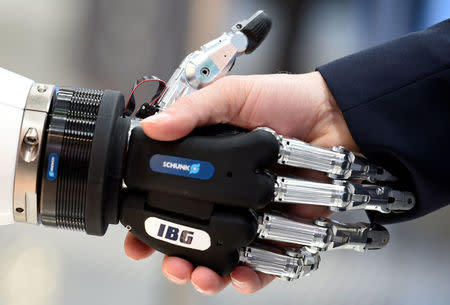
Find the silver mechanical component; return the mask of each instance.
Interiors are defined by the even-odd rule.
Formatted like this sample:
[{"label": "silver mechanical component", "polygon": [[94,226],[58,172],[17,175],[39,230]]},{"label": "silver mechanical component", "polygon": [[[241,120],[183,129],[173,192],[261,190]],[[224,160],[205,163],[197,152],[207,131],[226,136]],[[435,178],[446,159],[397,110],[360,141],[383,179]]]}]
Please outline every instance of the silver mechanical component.
[{"label": "silver mechanical component", "polygon": [[43,148],[42,142],[48,114],[55,88],[53,85],[39,84],[33,84],[31,88],[27,99],[22,122],[20,137],[20,142],[16,160],[16,165],[14,191],[14,218],[16,222],[22,222],[32,224],[38,224],[38,204],[37,195],[39,190],[37,188],[39,160]]},{"label": "silver mechanical component", "polygon": [[332,210],[336,211],[359,210],[372,210],[384,213],[409,210],[415,205],[415,199],[412,193],[394,190],[389,187],[366,184],[360,184],[352,182],[340,180],[334,180],[332,184],[323,183],[308,181],[297,178],[277,177],[275,185],[275,193],[274,202],[281,203],[291,203],[321,205],[327,206]]},{"label": "silver mechanical component", "polygon": [[297,219],[295,220],[291,217],[280,213],[268,212],[258,216],[258,238],[301,245],[321,249],[325,248],[330,238],[329,235],[329,230],[325,227],[314,225],[313,220],[305,219]]},{"label": "silver mechanical component", "polygon": [[328,228],[329,232],[329,239],[326,248],[320,250],[341,249],[351,249],[360,252],[364,252],[368,250],[375,250],[380,249],[388,243],[390,235],[387,229],[380,225],[376,224],[361,223],[351,224],[346,224],[325,218],[319,218],[314,221],[314,224],[321,227]]},{"label": "silver mechanical component", "polygon": [[142,126],[141,125],[141,120],[137,118],[131,118],[130,121],[130,126],[128,131],[127,142],[127,146],[129,145],[129,141],[130,141],[131,134],[134,128]]},{"label": "silver mechanical component", "polygon": [[280,277],[282,279],[289,281],[309,275],[311,271],[317,270],[320,261],[320,257],[318,253],[305,247],[298,249],[290,249],[284,250],[256,245],[246,247],[240,250],[240,262],[246,264],[255,270]]},{"label": "silver mechanical component", "polygon": [[219,37],[201,46],[199,50],[195,51],[187,56],[173,74],[167,84],[167,88],[163,95],[157,103],[158,110],[163,111],[181,97],[206,86],[227,74],[232,67],[237,57],[245,52],[249,46],[249,38],[241,31],[245,25],[255,20],[265,13],[261,11],[257,11],[252,17],[233,26],[229,32],[223,34]]},{"label": "silver mechanical component", "polygon": [[314,146],[294,138],[289,138],[276,134],[276,132],[269,128],[263,127],[262,129],[271,133],[275,136],[280,145],[278,163],[280,164],[309,169],[327,173],[330,178],[335,179],[362,179],[370,182],[383,181],[396,181],[395,177],[383,168],[370,163],[365,158],[345,149],[340,146],[333,146],[331,150]]},{"label": "silver mechanical component", "polygon": [[306,219],[274,212],[270,212],[259,216],[258,238],[263,239],[306,246],[310,249],[314,249],[320,251],[324,251],[334,249],[350,249],[361,252],[374,249],[379,249],[386,245],[389,240],[389,233],[385,228],[379,225],[371,225],[366,223],[346,224],[337,221],[324,218],[319,218],[315,220]]}]

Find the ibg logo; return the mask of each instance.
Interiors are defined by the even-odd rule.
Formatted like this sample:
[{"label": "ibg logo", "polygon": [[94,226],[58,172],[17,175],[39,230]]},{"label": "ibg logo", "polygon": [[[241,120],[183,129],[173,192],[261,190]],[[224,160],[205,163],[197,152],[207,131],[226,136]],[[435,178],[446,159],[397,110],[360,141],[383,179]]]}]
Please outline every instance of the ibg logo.
[{"label": "ibg logo", "polygon": [[210,162],[172,156],[167,155],[155,154],[150,159],[150,169],[155,172],[174,175],[181,176],[203,180],[209,180],[213,176],[215,171],[214,167]]},{"label": "ibg logo", "polygon": [[172,222],[155,217],[149,217],[145,222],[145,230],[151,237],[168,243],[187,248],[203,251],[208,249],[211,245],[211,240],[209,234],[205,231],[182,225]]},{"label": "ibg logo", "polygon": [[175,241],[179,240],[181,243],[188,244],[192,244],[194,233],[194,232],[186,230],[184,230],[180,231],[180,229],[176,227],[170,226],[166,226],[165,224],[161,223],[157,234],[159,237],[163,237],[170,240]]},{"label": "ibg logo", "polygon": [[200,170],[200,163],[194,163],[196,164],[192,164],[190,167],[189,174],[198,174]]}]

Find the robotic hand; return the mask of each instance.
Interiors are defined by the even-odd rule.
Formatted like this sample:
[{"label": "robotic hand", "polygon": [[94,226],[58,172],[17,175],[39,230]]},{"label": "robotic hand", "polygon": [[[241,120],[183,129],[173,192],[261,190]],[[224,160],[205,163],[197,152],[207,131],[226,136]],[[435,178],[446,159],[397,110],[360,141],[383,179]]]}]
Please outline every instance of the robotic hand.
[{"label": "robotic hand", "polygon": [[[414,204],[414,197],[411,193],[394,190],[387,186],[379,186],[367,182],[376,181],[386,183],[395,179],[390,173],[369,163],[365,159],[339,147],[329,150],[309,145],[299,140],[280,136],[268,128],[258,128],[250,132],[240,132],[228,126],[217,126],[199,129],[183,139],[172,142],[161,142],[148,139],[141,128],[132,131],[127,166],[124,178],[128,188],[124,198],[120,221],[138,238],[152,247],[169,255],[182,257],[197,265],[204,265],[223,275],[228,274],[240,263],[249,264],[253,269],[291,280],[307,274],[317,268],[320,260],[319,252],[338,248],[362,251],[382,248],[390,239],[386,229],[380,225],[367,223],[345,224],[323,218],[308,220],[273,211],[285,204],[310,204],[326,206],[333,210],[344,211],[359,209],[388,213],[409,210]],[[269,171],[277,163],[287,166],[305,168],[327,173],[333,179],[331,184],[277,175]],[[150,169],[142,166],[141,160],[148,160]],[[355,179],[367,181],[362,184]]]},{"label": "robotic hand", "polygon": [[[274,211],[283,204],[309,204],[326,206],[335,211],[360,209],[386,213],[407,211],[416,204],[413,194],[388,187],[396,178],[386,170],[369,162],[363,157],[339,147],[328,149],[312,146],[297,139],[283,137],[271,129],[262,127],[249,132],[225,125],[200,128],[181,140],[164,142],[149,139],[138,124],[139,120],[129,118],[134,109],[133,93],[126,106],[122,93],[106,90],[58,88],[52,85],[40,84],[1,69],[0,78],[6,90],[0,91],[0,110],[6,113],[0,133],[5,145],[0,162],[2,168],[0,190],[0,224],[20,222],[80,230],[92,235],[104,235],[109,224],[121,223],[143,242],[164,253],[185,258],[195,264],[207,266],[225,276],[239,264],[246,264],[256,270],[290,280],[306,275],[319,267],[320,252],[339,248],[363,251],[382,248],[390,240],[387,230],[380,225],[367,223],[345,224],[323,218],[305,219]],[[162,84],[151,103],[144,103],[135,116],[142,118],[163,111],[180,97],[206,86],[226,74],[232,67],[238,55],[252,52],[264,39],[270,28],[270,19],[260,10],[247,20],[237,23],[231,30],[187,56],[166,84],[155,77],[139,79],[134,88],[148,80],[157,80]],[[269,170],[275,164],[324,172],[331,180],[331,184],[277,175]]]}]

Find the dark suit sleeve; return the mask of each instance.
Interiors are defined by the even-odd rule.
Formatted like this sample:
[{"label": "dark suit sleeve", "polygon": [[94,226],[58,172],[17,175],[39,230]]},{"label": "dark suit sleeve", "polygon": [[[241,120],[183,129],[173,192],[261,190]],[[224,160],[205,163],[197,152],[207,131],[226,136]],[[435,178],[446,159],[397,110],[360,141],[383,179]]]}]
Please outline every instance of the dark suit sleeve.
[{"label": "dark suit sleeve", "polygon": [[362,153],[375,163],[380,164],[396,173],[403,181],[396,186],[401,189],[410,189],[415,193],[417,201],[416,206],[410,211],[403,214],[380,214],[370,213],[369,217],[376,222],[390,223],[417,218],[450,204],[450,18],[423,31],[414,33],[390,42],[334,61],[318,68],[328,85],[343,113],[349,128]]}]

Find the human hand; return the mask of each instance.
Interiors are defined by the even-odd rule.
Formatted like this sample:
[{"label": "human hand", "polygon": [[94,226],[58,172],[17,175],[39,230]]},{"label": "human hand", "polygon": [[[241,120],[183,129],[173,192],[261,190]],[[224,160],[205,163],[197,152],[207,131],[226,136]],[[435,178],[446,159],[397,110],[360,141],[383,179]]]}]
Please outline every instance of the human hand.
[{"label": "human hand", "polygon": [[[350,150],[357,151],[358,149],[348,129],[342,114],[319,71],[306,74],[296,75],[287,74],[240,76],[229,76],[219,80],[207,87],[181,98],[165,111],[142,121],[143,129],[148,136],[156,140],[169,141],[178,139],[187,135],[196,127],[226,123],[252,130],[257,127],[264,126],[272,128],[279,134],[290,137],[294,137],[318,146],[328,147],[339,144]],[[257,272],[246,266],[239,266],[230,275],[222,277],[210,269],[202,266],[195,267],[187,261],[181,258],[166,256],[162,263],[162,273],[175,284],[185,284],[191,281],[194,287],[203,294],[210,295],[218,293],[231,282],[236,289],[246,294],[254,292],[264,287],[272,280],[273,276]],[[149,256],[155,251],[129,233],[125,241],[125,252],[129,257],[138,260]],[[325,216],[329,213],[326,207],[305,205],[293,205],[288,208],[290,213],[309,218]],[[311,175],[308,172],[295,170],[296,174]]]}]

